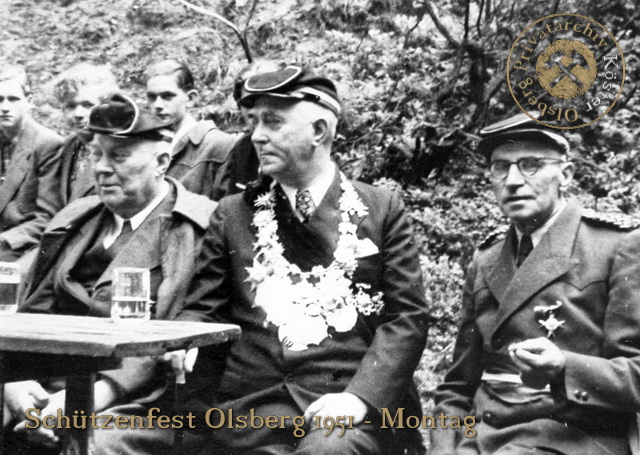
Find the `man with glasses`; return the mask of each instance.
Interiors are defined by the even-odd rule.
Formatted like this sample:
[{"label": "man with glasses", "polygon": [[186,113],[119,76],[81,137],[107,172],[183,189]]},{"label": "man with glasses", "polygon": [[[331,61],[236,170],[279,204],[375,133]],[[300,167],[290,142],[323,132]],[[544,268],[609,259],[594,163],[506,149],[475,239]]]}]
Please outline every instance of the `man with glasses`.
[{"label": "man with glasses", "polygon": [[477,416],[476,437],[467,437],[459,430],[448,428],[433,430],[430,454],[576,454],[629,453],[628,433],[640,408],[640,235],[633,220],[624,216],[606,216],[583,208],[563,197],[574,175],[574,165],[567,159],[569,144],[559,133],[541,126],[524,114],[484,129],[480,149],[489,159],[491,183],[500,208],[512,225],[489,236],[478,248],[468,272],[461,311],[461,323],[452,367],[436,394],[435,415]]}]

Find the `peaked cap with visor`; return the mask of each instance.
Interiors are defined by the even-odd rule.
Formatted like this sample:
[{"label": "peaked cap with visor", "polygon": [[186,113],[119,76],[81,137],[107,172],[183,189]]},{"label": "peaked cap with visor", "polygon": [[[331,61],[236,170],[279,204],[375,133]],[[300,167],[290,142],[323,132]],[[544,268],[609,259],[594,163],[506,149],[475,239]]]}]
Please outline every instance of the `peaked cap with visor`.
[{"label": "peaked cap with visor", "polygon": [[[526,141],[543,143],[565,155],[569,153],[570,147],[568,141],[560,135],[549,130],[549,128],[535,121],[528,114],[522,113],[515,116],[490,125],[481,130],[479,134],[482,138],[477,150],[489,159],[492,152],[501,145]],[[533,113],[534,117],[539,118],[541,113]]]},{"label": "peaked cap with visor", "polygon": [[244,93],[239,102],[240,106],[251,108],[260,96],[269,96],[284,99],[303,101],[304,100],[316,103],[330,110],[338,117],[341,111],[341,103],[334,83],[328,78],[314,74],[308,69],[297,66],[289,66],[277,71],[257,74],[247,79],[244,84]]}]

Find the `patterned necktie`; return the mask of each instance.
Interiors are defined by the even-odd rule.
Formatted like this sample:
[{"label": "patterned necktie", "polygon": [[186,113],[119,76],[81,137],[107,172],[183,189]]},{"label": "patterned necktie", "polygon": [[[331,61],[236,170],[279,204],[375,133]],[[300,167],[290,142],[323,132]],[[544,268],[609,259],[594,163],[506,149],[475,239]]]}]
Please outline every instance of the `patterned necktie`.
[{"label": "patterned necktie", "polygon": [[315,209],[315,205],[311,197],[309,190],[299,190],[296,194],[296,209],[302,216],[305,221],[311,216]]},{"label": "patterned necktie", "polygon": [[531,252],[533,249],[533,245],[532,240],[530,235],[523,235],[520,241],[518,250],[517,265],[519,268],[520,266]]}]

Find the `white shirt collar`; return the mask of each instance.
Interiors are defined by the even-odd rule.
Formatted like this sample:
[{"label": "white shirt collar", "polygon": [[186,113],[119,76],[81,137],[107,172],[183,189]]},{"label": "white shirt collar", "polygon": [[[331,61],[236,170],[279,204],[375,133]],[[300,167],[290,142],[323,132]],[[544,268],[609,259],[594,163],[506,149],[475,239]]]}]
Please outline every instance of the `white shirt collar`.
[{"label": "white shirt collar", "polygon": [[[133,231],[135,231],[144,221],[150,214],[162,201],[169,193],[171,187],[169,183],[165,180],[159,193],[145,208],[129,219]],[[110,247],[121,233],[125,219],[114,213],[112,213],[114,223],[111,224],[111,228],[104,238],[103,245],[105,249]]]},{"label": "white shirt collar", "polygon": [[176,153],[174,149],[177,143],[186,135],[188,131],[192,128],[198,123],[192,115],[186,114],[182,121],[182,124],[179,130],[175,133],[171,143],[172,147],[172,153]]},{"label": "white shirt collar", "polygon": [[331,162],[329,166],[325,166],[319,174],[315,176],[314,181],[306,188],[296,188],[280,183],[283,190],[288,199],[293,211],[297,214],[300,219],[303,218],[296,212],[296,193],[300,190],[309,190],[312,199],[316,207],[318,207],[323,199],[332,183],[335,176],[336,168],[335,163]]},{"label": "white shirt collar", "polygon": [[[565,208],[567,204],[566,199],[561,198],[559,208],[553,216],[542,226],[530,234],[532,241],[533,247],[535,248],[545,234],[555,222],[559,216]],[[516,228],[516,232],[519,243],[523,235],[521,231]]]}]

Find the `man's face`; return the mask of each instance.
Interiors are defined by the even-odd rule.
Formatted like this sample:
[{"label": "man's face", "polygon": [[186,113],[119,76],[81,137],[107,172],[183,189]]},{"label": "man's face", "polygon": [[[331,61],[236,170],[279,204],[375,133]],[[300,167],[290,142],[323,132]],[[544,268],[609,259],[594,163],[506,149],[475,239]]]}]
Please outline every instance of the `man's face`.
[{"label": "man's face", "polygon": [[284,183],[288,183],[300,176],[306,176],[313,164],[314,158],[313,148],[314,131],[313,120],[305,109],[305,102],[293,102],[263,95],[258,99],[253,107],[246,109],[246,113],[252,130],[252,141],[259,157],[262,172]]},{"label": "man's face", "polygon": [[147,83],[147,99],[150,108],[156,116],[164,122],[175,124],[180,122],[186,114],[191,95],[178,87],[177,82],[174,76],[169,76],[161,75],[150,78]]},{"label": "man's face", "polygon": [[[573,176],[573,163],[541,162],[541,166],[533,176],[524,176],[516,165],[511,165],[507,175],[503,180],[491,176],[492,187],[501,210],[521,231],[529,233],[541,226],[557,211],[560,201],[560,187],[568,185]],[[502,160],[512,163],[526,157],[532,157],[553,160],[563,160],[563,154],[537,142],[515,142],[501,145],[494,150],[491,156],[491,162]]]},{"label": "man's face", "polygon": [[89,117],[91,109],[100,103],[101,97],[105,95],[106,91],[103,86],[82,86],[73,98],[67,101],[64,106],[64,113],[68,123],[71,128],[76,131],[82,130],[86,128],[89,122]]},{"label": "man's face", "polygon": [[98,194],[107,208],[124,218],[129,218],[144,209],[154,198],[158,193],[161,187],[162,177],[170,159],[170,144],[166,142],[125,138],[127,139],[115,138],[100,134],[96,134],[92,143],[92,147],[95,177],[97,182]]},{"label": "man's face", "polygon": [[30,98],[26,96],[19,81],[12,79],[0,81],[0,130],[5,131],[15,131],[20,128],[24,119],[28,114],[30,107]]}]

